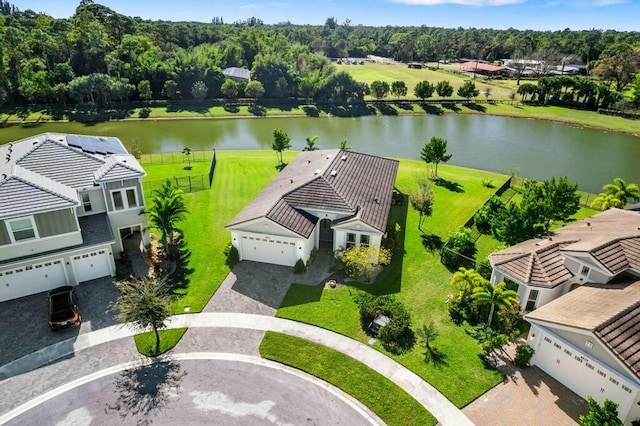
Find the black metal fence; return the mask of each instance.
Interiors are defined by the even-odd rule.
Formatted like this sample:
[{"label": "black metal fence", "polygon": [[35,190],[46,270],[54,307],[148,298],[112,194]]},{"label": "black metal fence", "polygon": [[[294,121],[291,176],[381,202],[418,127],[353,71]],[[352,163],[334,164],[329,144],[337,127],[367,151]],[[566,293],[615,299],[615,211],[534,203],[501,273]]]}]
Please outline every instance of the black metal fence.
[{"label": "black metal fence", "polygon": [[151,194],[154,190],[159,189],[166,180],[170,180],[174,181],[176,185],[185,192],[189,193],[209,189],[208,180],[208,176],[205,174],[201,174],[197,175],[177,176],[164,179],[145,181],[143,183],[143,189],[145,194]]},{"label": "black metal fence", "polygon": [[215,149],[214,148],[213,156],[211,160],[208,176],[209,178],[209,187],[211,187],[214,174],[217,162]]},{"label": "black metal fence", "polygon": [[209,161],[211,157],[211,151],[197,151],[193,150],[188,156],[182,152],[155,153],[151,154],[141,154],[139,161],[142,165],[149,164],[173,164],[182,163],[186,164],[190,163],[205,162]]}]

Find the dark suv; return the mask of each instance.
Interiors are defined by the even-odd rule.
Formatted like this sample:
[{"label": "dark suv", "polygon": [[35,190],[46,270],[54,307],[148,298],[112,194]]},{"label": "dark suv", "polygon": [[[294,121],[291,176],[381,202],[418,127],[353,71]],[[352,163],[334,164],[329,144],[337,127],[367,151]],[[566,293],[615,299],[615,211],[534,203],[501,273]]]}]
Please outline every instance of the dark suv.
[{"label": "dark suv", "polygon": [[81,318],[79,314],[77,304],[78,298],[75,289],[71,286],[63,286],[50,291],[48,299],[49,303],[49,319],[48,324],[51,330],[55,332],[60,329],[79,326],[81,323]]}]

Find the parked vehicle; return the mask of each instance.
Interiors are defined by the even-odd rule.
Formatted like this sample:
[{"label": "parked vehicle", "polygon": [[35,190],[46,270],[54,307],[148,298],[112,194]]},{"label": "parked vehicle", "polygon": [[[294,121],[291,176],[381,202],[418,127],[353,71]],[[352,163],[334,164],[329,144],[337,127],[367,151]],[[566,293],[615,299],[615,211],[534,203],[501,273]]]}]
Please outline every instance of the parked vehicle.
[{"label": "parked vehicle", "polygon": [[78,299],[76,291],[72,286],[63,286],[50,291],[48,299],[49,305],[49,319],[48,324],[50,328],[54,332],[64,328],[75,327],[81,325],[81,318],[77,307]]}]

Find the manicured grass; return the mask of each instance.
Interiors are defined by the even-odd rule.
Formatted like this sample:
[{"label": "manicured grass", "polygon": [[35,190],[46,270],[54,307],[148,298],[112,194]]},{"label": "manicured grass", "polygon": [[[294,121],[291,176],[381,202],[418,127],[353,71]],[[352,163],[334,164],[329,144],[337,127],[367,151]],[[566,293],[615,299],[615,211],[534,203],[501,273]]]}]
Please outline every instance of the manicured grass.
[{"label": "manicured grass", "polygon": [[[422,233],[417,230],[418,214],[406,205],[399,207],[392,207],[391,220],[401,223],[402,233],[396,244],[393,261],[372,284],[361,284],[332,289],[317,290],[293,285],[276,315],[313,324],[335,331],[364,342],[367,338],[360,329],[358,308],[352,297],[360,290],[378,295],[393,294],[406,304],[411,313],[414,326],[433,320],[440,334],[434,345],[444,356],[443,361],[435,365],[424,361],[424,350],[418,346],[408,353],[398,356],[386,353],[419,375],[434,386],[459,407],[464,406],[504,379],[500,373],[487,367],[480,358],[481,351],[477,342],[467,335],[465,328],[456,326],[449,319],[445,302],[450,291],[449,284],[451,273],[440,263],[438,250],[429,248],[423,245]],[[449,187],[463,192],[456,192],[441,186],[436,187],[433,216],[426,219],[422,227],[429,236],[428,241],[445,240],[449,233],[464,223],[495,190],[483,187],[481,182],[482,178],[491,178],[498,186],[508,178],[503,175],[451,166],[441,165],[438,170],[440,177],[450,182]],[[416,187],[414,175],[425,171],[424,162],[401,160],[396,187],[406,194]],[[377,342],[374,348],[385,352]]]},{"label": "manicured grass", "polygon": [[334,385],[360,401],[374,412],[388,425],[428,425],[435,424],[437,420],[421,405],[402,389],[386,378],[365,365],[342,353],[315,343],[299,338],[268,331],[259,348],[261,356],[302,370]]},{"label": "manicured grass", "polygon": [[159,353],[155,353],[156,338],[154,332],[147,332],[135,335],[134,338],[138,352],[146,356],[156,356],[166,352],[175,347],[187,330],[187,328],[177,328],[173,329],[159,330],[160,340],[160,348]]},{"label": "manicured grass", "polygon": [[[182,313],[185,307],[189,307],[191,312],[200,312],[228,274],[229,270],[225,263],[224,249],[230,241],[230,234],[223,227],[277,174],[275,154],[271,151],[218,151],[216,169],[211,189],[183,194],[189,212],[185,221],[179,225],[185,234],[186,247],[189,251],[187,269],[191,270],[187,277],[184,288],[177,289],[182,296],[173,304],[173,312]],[[150,165],[144,164],[147,175],[143,182],[165,179],[182,172],[183,163],[178,164]],[[208,162],[194,163],[193,174],[208,173]],[[285,151],[284,160],[289,161],[297,153]],[[151,194],[145,193],[147,203],[149,203]],[[204,172],[200,167],[207,167]]]}]

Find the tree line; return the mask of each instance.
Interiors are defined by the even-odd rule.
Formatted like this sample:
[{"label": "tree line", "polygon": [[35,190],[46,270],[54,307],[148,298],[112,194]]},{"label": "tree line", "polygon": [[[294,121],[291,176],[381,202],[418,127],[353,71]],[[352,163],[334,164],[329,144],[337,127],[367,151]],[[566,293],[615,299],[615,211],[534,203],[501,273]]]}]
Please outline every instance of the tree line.
[{"label": "tree line", "polygon": [[[209,23],[153,21],[123,15],[90,0],[82,0],[71,18],[58,19],[30,10],[20,11],[5,0],[0,0],[0,104],[88,102],[103,106],[130,100],[167,99],[199,99],[241,96],[275,98],[297,97],[332,104],[358,103],[362,101],[368,88],[344,73],[336,73],[335,68],[327,58],[381,56],[403,61],[427,61],[464,58],[491,60],[502,58],[544,58],[548,62],[565,63],[569,58],[609,69],[603,76],[616,82],[633,79],[628,69],[621,70],[625,77],[617,80],[618,64],[615,58],[636,56],[620,55],[640,42],[640,33],[608,30],[570,31],[534,31],[421,27],[377,27],[352,25],[348,19],[342,23],[331,17],[322,25],[296,25],[286,22],[267,26],[255,17],[241,22],[225,23],[221,17],[216,17]],[[252,79],[261,83],[263,90],[251,90],[247,96],[243,82],[223,88],[225,80],[221,70],[228,67],[243,67],[250,70]],[[624,47],[614,52],[607,51],[613,45]],[[631,65],[638,71],[638,62]]]}]

